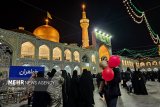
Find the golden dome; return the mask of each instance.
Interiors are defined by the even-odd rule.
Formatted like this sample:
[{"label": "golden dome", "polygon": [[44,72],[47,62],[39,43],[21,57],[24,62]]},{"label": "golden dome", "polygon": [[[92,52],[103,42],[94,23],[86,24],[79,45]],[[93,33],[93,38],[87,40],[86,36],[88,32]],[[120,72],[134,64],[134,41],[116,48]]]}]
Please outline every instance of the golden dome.
[{"label": "golden dome", "polygon": [[43,25],[38,27],[34,30],[33,34],[42,39],[43,39],[55,42],[59,42],[60,36],[59,37],[59,32],[54,28],[51,26],[47,25]]}]

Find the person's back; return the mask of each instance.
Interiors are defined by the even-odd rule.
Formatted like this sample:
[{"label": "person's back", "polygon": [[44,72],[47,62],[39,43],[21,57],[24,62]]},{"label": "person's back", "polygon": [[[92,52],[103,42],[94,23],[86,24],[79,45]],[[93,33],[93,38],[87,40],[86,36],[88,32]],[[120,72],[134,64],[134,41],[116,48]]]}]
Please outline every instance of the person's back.
[{"label": "person's back", "polygon": [[71,81],[71,88],[70,92],[71,90],[70,97],[70,107],[78,107],[79,103],[79,79],[77,73],[76,69],[75,71],[74,69]]},{"label": "person's back", "polygon": [[47,85],[45,85],[42,83],[46,81],[45,77],[44,79],[44,74],[42,73],[37,73],[37,78],[35,78],[35,80],[37,84],[35,86],[33,94],[33,100],[32,107],[47,107],[50,103],[51,100],[50,97],[49,93],[47,91]]},{"label": "person's back", "polygon": [[85,69],[84,69],[81,77],[80,78],[79,84],[80,96],[80,101],[81,105],[79,106],[86,107],[93,107],[94,101],[93,94],[94,88],[92,74],[91,76],[90,72]]}]

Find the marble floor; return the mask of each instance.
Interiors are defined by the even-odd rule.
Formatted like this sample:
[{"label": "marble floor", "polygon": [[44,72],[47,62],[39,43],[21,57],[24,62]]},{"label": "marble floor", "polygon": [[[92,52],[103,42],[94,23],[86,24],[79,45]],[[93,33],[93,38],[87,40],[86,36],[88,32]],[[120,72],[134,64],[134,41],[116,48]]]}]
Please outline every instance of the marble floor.
[{"label": "marble floor", "polygon": [[[156,82],[147,82],[147,88],[149,95],[141,95],[127,94],[126,90],[122,87],[121,86],[121,91],[122,95],[118,100],[117,107],[160,107],[160,83]],[[97,90],[95,90],[94,94],[95,106],[93,107],[107,107],[105,103],[105,100],[104,102],[102,98],[101,100],[98,94]],[[2,106],[3,107],[28,107],[24,105],[26,104],[26,102],[22,102],[22,103],[12,105]]]}]

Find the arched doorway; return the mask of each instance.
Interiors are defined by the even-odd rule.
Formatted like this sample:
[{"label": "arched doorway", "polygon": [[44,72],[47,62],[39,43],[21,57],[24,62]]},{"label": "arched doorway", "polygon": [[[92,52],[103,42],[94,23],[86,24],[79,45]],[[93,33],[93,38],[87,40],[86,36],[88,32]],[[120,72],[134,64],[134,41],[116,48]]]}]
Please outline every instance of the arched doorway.
[{"label": "arched doorway", "polygon": [[89,63],[89,57],[85,54],[82,58],[82,62],[87,63]]},{"label": "arched doorway", "polygon": [[101,45],[103,46],[100,46],[99,51],[99,57],[100,61],[104,60],[106,57],[107,59],[108,60],[110,56],[109,50],[105,45]]},{"label": "arched doorway", "polygon": [[50,71],[48,67],[45,65],[41,65],[39,66],[44,67],[45,73],[46,73]]},{"label": "arched doorway", "polygon": [[12,64],[12,58],[13,50],[12,50],[10,45],[4,41],[0,40],[0,78],[7,78],[8,76],[9,68]]},{"label": "arched doorway", "polygon": [[72,71],[70,66],[68,65],[63,69],[65,70],[69,73],[71,74],[69,75],[72,75]]},{"label": "arched doorway", "polygon": [[74,70],[77,70],[77,74],[80,75],[81,74],[81,70],[79,66],[75,66]]},{"label": "arched doorway", "polygon": [[53,68],[57,70],[55,71],[60,71],[62,69],[57,65],[56,64]]}]

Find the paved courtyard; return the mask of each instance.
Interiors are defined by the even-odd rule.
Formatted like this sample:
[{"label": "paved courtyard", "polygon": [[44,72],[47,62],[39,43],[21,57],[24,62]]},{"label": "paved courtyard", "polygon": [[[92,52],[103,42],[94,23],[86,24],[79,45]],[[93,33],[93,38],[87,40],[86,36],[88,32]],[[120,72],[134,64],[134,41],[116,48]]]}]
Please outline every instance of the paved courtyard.
[{"label": "paved courtyard", "polygon": [[[121,91],[122,95],[123,96],[119,97],[117,107],[160,107],[160,83],[156,82],[147,82],[147,88],[149,95],[141,95],[127,94],[126,90],[121,87]],[[94,93],[95,105],[94,107],[108,107],[104,104],[106,103],[101,99],[100,98],[97,92],[97,88]],[[6,107],[28,107],[26,106],[25,105],[26,102],[22,102],[21,104],[11,105],[3,106]]]},{"label": "paved courtyard", "polygon": [[[121,91],[122,95],[123,96],[119,97],[117,107],[160,107],[160,83],[156,82],[147,82],[147,88],[149,95],[141,95],[127,94],[126,90],[123,88],[121,88]],[[101,100],[96,92],[95,93],[95,100],[96,102],[95,107],[108,107],[105,104],[105,102]]]}]

